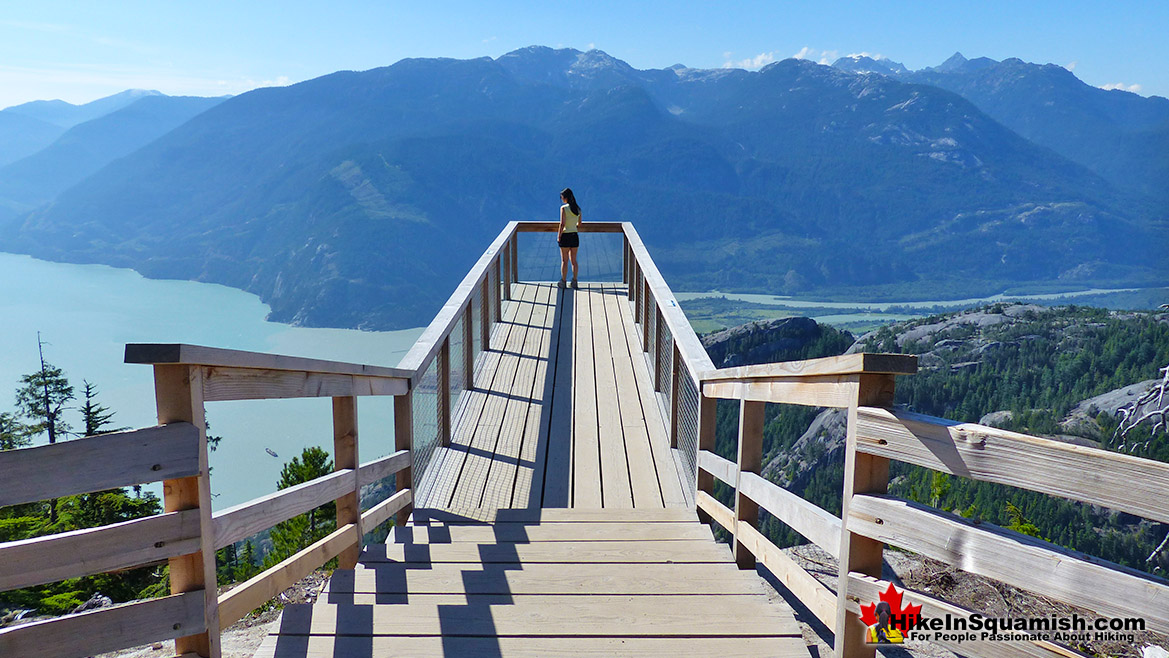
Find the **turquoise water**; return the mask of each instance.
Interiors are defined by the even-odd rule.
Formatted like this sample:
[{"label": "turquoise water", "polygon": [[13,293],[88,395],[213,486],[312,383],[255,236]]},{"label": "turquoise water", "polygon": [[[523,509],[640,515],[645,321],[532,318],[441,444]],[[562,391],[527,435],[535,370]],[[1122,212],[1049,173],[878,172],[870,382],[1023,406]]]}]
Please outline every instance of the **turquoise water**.
[{"label": "turquoise water", "polygon": [[1137,291],[1141,288],[1124,288],[1120,289],[1091,289],[1067,292],[1023,295],[1001,293],[992,296],[950,300],[884,302],[820,301],[772,295],[724,293],[719,291],[674,293],[679,302],[705,298],[724,298],[752,303],[785,306],[796,308],[837,308],[860,309],[875,312],[883,312],[892,307],[930,309],[936,306],[949,307],[967,306],[1006,301],[1049,300],[1104,294]]},{"label": "turquoise water", "polygon": [[[123,364],[125,343],[185,343],[388,366],[396,365],[421,333],[421,328],[390,332],[300,328],[265,321],[269,309],[256,296],[224,286],[185,281],[149,280],[132,271],[97,265],[76,265],[39,261],[26,256],[0,253],[0,411],[15,411],[14,393],[21,375],[38,370],[37,331],[42,333],[47,361],[63,369],[80,396],[83,378],[98,385],[100,402],[114,410],[117,426],[143,427],[156,424],[151,367]],[[331,401],[327,399],[209,403],[206,411],[212,434],[224,437],[218,450],[211,455],[214,508],[221,509],[274,491],[281,466],[307,446],[320,445],[332,450]],[[358,401],[361,460],[366,461],[393,451],[392,398],[363,398]],[[77,430],[80,425],[80,413],[71,409],[65,419]],[[280,455],[271,457],[265,447]]]}]

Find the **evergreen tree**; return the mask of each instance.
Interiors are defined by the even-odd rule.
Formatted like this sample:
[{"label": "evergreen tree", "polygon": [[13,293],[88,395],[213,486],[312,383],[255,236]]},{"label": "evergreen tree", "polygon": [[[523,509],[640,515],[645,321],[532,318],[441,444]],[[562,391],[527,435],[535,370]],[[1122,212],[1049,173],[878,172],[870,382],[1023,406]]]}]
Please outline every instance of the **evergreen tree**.
[{"label": "evergreen tree", "polygon": [[84,402],[81,408],[84,426],[84,436],[92,436],[114,432],[123,431],[129,428],[110,428],[114,414],[109,408],[96,401],[97,389],[95,384],[83,379],[83,396]]},{"label": "evergreen tree", "polygon": [[28,428],[19,421],[16,415],[6,412],[0,412],[0,450],[9,450],[27,446],[31,441],[29,434]]},{"label": "evergreen tree", "polygon": [[[41,369],[35,373],[22,376],[21,385],[16,394],[16,402],[20,413],[31,422],[28,426],[31,434],[47,433],[49,443],[53,444],[62,436],[69,432],[69,427],[61,418],[68,402],[74,398],[73,389],[61,370],[44,361],[43,346],[38,332],[38,347]],[[50,512],[50,523],[54,525],[58,521],[57,500],[49,500]]]},{"label": "evergreen tree", "polygon": [[[271,534],[274,548],[264,561],[266,565],[274,564],[292,555],[335,529],[335,503],[328,503],[305,514],[294,517],[273,527]],[[333,473],[333,463],[327,451],[319,447],[306,447],[300,456],[294,458],[283,466],[276,487],[281,490]]]}]

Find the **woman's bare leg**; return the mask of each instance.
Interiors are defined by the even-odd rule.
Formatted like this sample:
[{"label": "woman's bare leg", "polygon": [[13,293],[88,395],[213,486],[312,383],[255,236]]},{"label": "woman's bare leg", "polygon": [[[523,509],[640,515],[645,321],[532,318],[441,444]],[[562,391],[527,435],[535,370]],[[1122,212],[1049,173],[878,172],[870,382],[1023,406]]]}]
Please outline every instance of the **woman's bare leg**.
[{"label": "woman's bare leg", "polygon": [[560,282],[563,284],[566,279],[568,269],[569,257],[570,249],[566,248],[560,248],[562,261]]},{"label": "woman's bare leg", "polygon": [[578,281],[579,268],[577,258],[577,254],[578,248],[571,248],[567,250],[571,261],[573,273],[573,279],[574,285]]}]

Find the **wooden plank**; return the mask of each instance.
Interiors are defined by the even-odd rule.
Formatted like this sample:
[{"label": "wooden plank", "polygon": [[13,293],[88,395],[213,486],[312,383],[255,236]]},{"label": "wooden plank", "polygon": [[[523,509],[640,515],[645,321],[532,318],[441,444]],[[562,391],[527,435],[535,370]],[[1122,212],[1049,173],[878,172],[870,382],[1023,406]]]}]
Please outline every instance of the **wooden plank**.
[{"label": "wooden plank", "polygon": [[[517,232],[532,233],[556,233],[559,228],[559,222],[535,221],[520,221],[515,223]],[[594,233],[619,233],[624,231],[624,224],[620,222],[600,222],[590,221],[580,223],[580,231]]]},{"label": "wooden plank", "polygon": [[473,542],[486,543],[556,541],[600,541],[636,539],[655,540],[712,539],[709,528],[695,523],[660,523],[650,524],[613,522],[609,523],[586,523],[526,525],[522,524],[498,524],[494,526],[452,526],[439,528],[429,527],[396,527],[391,539],[387,539],[387,543],[430,543]]},{"label": "wooden plank", "polygon": [[572,480],[572,508],[603,508],[603,490],[597,402],[596,387],[593,380],[595,369],[593,324],[591,303],[588,288],[573,292],[575,299],[575,355],[573,367],[573,402],[572,421],[573,425]]},{"label": "wooden plank", "polygon": [[1169,581],[987,523],[977,524],[959,516],[938,511],[923,505],[886,496],[854,496],[848,519],[849,529],[874,540],[891,544],[961,567],[965,571],[991,578],[1106,615],[1116,617],[1136,616],[1145,618],[1149,631],[1169,633]]},{"label": "wooden plank", "polygon": [[910,412],[864,407],[858,413],[858,450],[968,478],[1008,485],[1104,506],[1169,524],[1169,501],[1164,494],[1169,488],[1169,464],[1118,453],[1046,439],[970,423],[961,423]]},{"label": "wooden plank", "polygon": [[704,491],[700,491],[696,493],[696,504],[698,508],[704,512],[727,531],[732,533],[735,523],[735,515],[733,510],[723,505],[711,495]]},{"label": "wooden plank", "polygon": [[[602,494],[603,506],[607,508],[634,508],[634,500],[631,482],[630,467],[619,402],[614,360],[614,350],[610,342],[606,297],[614,297],[606,293],[605,287],[589,285],[586,296],[589,300],[592,337],[594,352],[594,366],[592,375],[579,371],[577,376],[584,375],[588,379],[576,381],[575,386],[594,385],[597,408],[597,433],[600,455]],[[656,486],[656,475],[651,475],[647,479]]]},{"label": "wooden plank", "polygon": [[[497,263],[497,257],[503,246],[514,233],[516,224],[509,222],[471,268],[440,310],[399,364],[398,368],[416,373],[415,378],[437,353],[443,340],[449,335],[462,312],[468,305],[477,286],[482,288],[484,295],[482,299],[484,309],[488,306],[490,271]],[[485,329],[489,323],[483,322]]]},{"label": "wooden plank", "polygon": [[403,395],[409,389],[409,380],[405,378],[386,378],[326,373],[320,373],[216,366],[204,368],[205,401],[218,401],[320,397],[371,396]]},{"label": "wooden plank", "polygon": [[626,314],[622,312],[624,297],[618,288],[610,288],[604,295],[606,324],[614,374],[614,385],[609,392],[610,403],[618,409],[618,420],[624,440],[624,453],[627,458],[634,507],[661,507],[665,505],[650,442],[650,437],[642,407],[634,366],[634,357],[641,358],[640,351],[631,351],[625,326]]},{"label": "wooden plank", "polygon": [[410,377],[413,369],[367,365],[289,356],[183,344],[126,344],[124,363],[133,364],[177,365],[181,364],[230,368],[249,368],[310,373],[351,375],[364,377],[397,379]]},{"label": "wooden plank", "polygon": [[718,544],[707,538],[692,540],[623,540],[599,541],[480,544],[471,542],[439,543],[425,545],[387,544],[366,547],[362,562],[367,565],[379,562],[400,562],[423,565],[432,565],[441,563],[530,565],[547,563],[565,565],[597,563],[620,564],[671,562],[675,563],[728,564],[734,563],[725,544]]},{"label": "wooden plank", "polygon": [[835,557],[839,556],[839,547],[841,528],[841,520],[825,510],[795,494],[784,489],[755,473],[744,472],[740,475],[739,491],[787,525]]},{"label": "wooden plank", "polygon": [[389,519],[396,513],[408,507],[413,501],[412,490],[406,489],[397,492],[360,515],[360,528],[365,532],[369,532]]},{"label": "wooden plank", "polygon": [[799,636],[800,632],[789,610],[780,605],[769,605],[763,596],[720,596],[717,605],[711,605],[709,597],[676,595],[624,596],[588,596],[539,597],[523,605],[486,606],[482,605],[455,606],[426,604],[363,606],[316,604],[299,613],[287,606],[281,622],[281,633],[373,635],[528,637],[533,636],[609,637],[673,636],[678,637],[728,636],[753,637]]},{"label": "wooden plank", "polygon": [[740,530],[746,525],[754,526],[758,521],[758,504],[744,495],[741,480],[746,473],[758,473],[762,465],[762,443],[765,418],[765,406],[763,402],[740,401],[740,410],[738,428],[737,476],[735,486],[735,524],[732,530],[733,538],[733,551],[740,568],[753,570],[755,566],[755,556],[740,540]]},{"label": "wooden plank", "polygon": [[820,582],[811,574],[798,565],[793,559],[777,547],[752,526],[742,525],[739,529],[739,538],[766,568],[816,616],[825,626],[830,627],[835,623],[836,615],[837,595]]},{"label": "wooden plank", "polygon": [[[490,464],[480,507],[511,507],[516,493],[519,468],[526,444],[532,446],[532,457],[525,466],[530,474],[530,465],[534,465],[534,448],[538,439],[540,406],[535,397],[536,392],[544,389],[539,363],[546,361],[549,313],[548,300],[552,287],[533,284],[517,284],[517,296],[530,300],[532,311],[524,335],[515,377],[512,383],[495,449],[495,454]],[[533,421],[533,408],[536,412]]]},{"label": "wooden plank", "polygon": [[773,637],[633,638],[575,638],[413,637],[407,636],[371,637],[285,636],[269,635],[257,651],[254,658],[276,658],[292,654],[306,658],[333,658],[337,656],[373,655],[382,658],[439,658],[453,656],[506,656],[510,658],[545,658],[549,656],[638,656],[646,658],[676,658],[680,656],[718,656],[722,658],[808,658],[809,653],[802,639],[788,636]]},{"label": "wooden plank", "polygon": [[[569,569],[560,564],[525,564],[522,569],[496,569],[469,570],[463,565],[447,563],[423,569],[400,563],[379,563],[365,566],[354,571],[336,572],[329,585],[329,593],[404,594],[495,594],[540,595],[572,594],[583,595],[767,595],[767,590],[762,580],[754,573],[746,573],[728,564],[578,564]],[[346,602],[331,597],[328,602]]]},{"label": "wooden plank", "polygon": [[513,658],[544,658],[548,656],[639,656],[647,658],[675,658],[680,655],[717,656],[728,658],[808,658],[808,650],[801,639],[787,636],[751,638],[543,638],[415,637],[403,636],[362,638],[311,636],[272,636],[268,637],[255,654],[256,658],[275,658],[290,650],[306,658],[331,658],[342,655],[373,655],[386,658],[407,657],[424,658],[450,656],[505,656]]},{"label": "wooden plank", "polygon": [[352,491],[355,476],[353,469],[344,469],[322,477],[216,512],[213,519],[216,548],[222,548],[289,519],[335,500],[346,493]]},{"label": "wooden plank", "polygon": [[163,485],[164,511],[169,513],[197,509],[199,514],[200,536],[199,550],[185,555],[169,558],[168,563],[171,595],[199,591],[202,599],[203,621],[199,628],[176,639],[176,653],[195,652],[205,656],[217,656],[220,651],[216,597],[215,531],[213,526],[204,401],[203,369],[195,365],[154,365],[155,395],[158,422],[161,426],[181,421],[194,425],[199,433],[198,476],[165,480]]},{"label": "wooden plank", "polygon": [[553,333],[558,330],[551,325],[556,321],[555,310],[556,289],[550,284],[541,284],[537,300],[543,305],[541,317],[540,331],[535,333],[535,343],[532,353],[535,357],[535,369],[529,394],[531,399],[527,406],[527,417],[515,468],[515,482],[510,507],[521,508],[539,505],[542,497],[544,470],[540,462],[546,455],[547,426],[541,422],[545,417],[550,399],[550,386],[549,365]]},{"label": "wooden plank", "polygon": [[[934,640],[933,642],[958,653],[983,658],[1012,658],[1019,657],[1042,658],[1077,657],[1088,658],[1087,654],[1046,641],[989,641],[967,640],[960,643]],[[921,615],[926,618],[943,618],[948,615],[959,618],[967,618],[973,611],[897,586],[897,590],[904,594],[904,602],[922,606]],[[867,575],[849,573],[849,590],[862,602],[877,602],[881,594],[887,591],[890,583]],[[850,600],[849,607],[855,609],[856,614],[860,615],[860,603]]]},{"label": "wooden plank", "polygon": [[698,460],[699,468],[708,473],[729,486],[733,488],[738,480],[738,466],[733,462],[723,458],[714,453],[709,450],[700,450],[698,454]]},{"label": "wooden plank", "polygon": [[204,631],[203,591],[196,590],[191,592],[55,618],[0,630],[0,657],[69,658],[93,655]]},{"label": "wooden plank", "polygon": [[393,454],[363,463],[360,467],[358,477],[360,486],[371,484],[410,467],[412,458],[411,452],[406,448],[405,450],[398,450]]},{"label": "wooden plank", "polygon": [[[520,369],[523,348],[534,308],[534,287],[524,287],[521,297],[506,306],[511,321],[505,325],[506,337],[484,404],[482,412],[474,429],[451,500],[449,505],[465,507],[478,507],[483,504],[485,492],[490,482],[489,477],[501,433],[510,429],[507,422],[514,423],[518,412],[514,411],[510,417],[508,411],[516,395],[517,375]],[[513,481],[508,483],[507,498],[510,502]]]},{"label": "wooden plank", "polygon": [[[717,457],[714,453],[716,442],[717,400],[703,396],[701,392],[701,386],[699,383],[698,404],[698,433],[695,475],[695,491],[702,491],[713,495],[714,487],[714,475],[702,469],[700,465],[705,455]],[[710,521],[704,514],[700,514],[700,519],[704,522]],[[738,467],[732,464],[732,471]]]},{"label": "wooden plank", "polygon": [[278,564],[264,571],[219,597],[218,603],[220,629],[226,628],[259,606],[275,597],[329,560],[337,556],[346,548],[360,541],[356,525],[350,524],[337,530]]},{"label": "wooden plank", "polygon": [[503,523],[528,523],[632,522],[647,523],[670,522],[695,522],[697,518],[694,510],[679,508],[665,508],[642,507],[631,509],[587,509],[541,508],[474,510],[444,509],[416,509],[411,522],[416,525],[441,524],[445,525]]},{"label": "wooden plank", "polygon": [[764,381],[738,381],[704,382],[702,392],[706,397],[812,406],[845,408],[851,400],[855,400],[857,382],[860,375],[845,375],[843,376],[819,376],[797,377]]},{"label": "wooden plank", "polygon": [[692,377],[697,381],[701,381],[706,372],[715,370],[714,366],[682,310],[649,254],[636,230],[631,223],[623,223],[624,231],[632,252],[643,273],[647,289],[652,293],[646,296],[656,300],[664,319],[672,334],[685,363]]},{"label": "wooden plank", "polygon": [[197,551],[200,545],[199,515],[197,510],[187,510],[138,519],[101,527],[90,528],[0,544],[0,591],[16,589],[73,578],[134,567]]},{"label": "wooden plank", "polygon": [[352,489],[335,499],[336,527],[342,527],[355,523],[359,542],[344,550],[338,557],[338,569],[352,569],[357,563],[361,548],[361,538],[363,534],[361,522],[362,517],[358,495],[361,489],[359,469],[357,404],[355,397],[342,397],[332,399],[334,440],[334,471],[349,471]]},{"label": "wooden plank", "polygon": [[797,361],[789,361],[724,368],[705,373],[704,381],[740,380],[779,377],[796,377],[857,374],[913,374],[917,372],[917,356],[904,354],[855,353]]},{"label": "wooden plank", "polygon": [[630,316],[631,310],[622,304],[622,315],[627,347],[638,392],[638,399],[648,438],[649,446],[664,505],[668,507],[689,507],[675,463],[671,456],[665,422],[661,414],[661,407],[657,403],[655,394],[652,390],[652,379],[639,345],[635,327]]},{"label": "wooden plank", "polygon": [[553,369],[548,375],[551,380],[551,390],[545,390],[545,404],[551,404],[546,427],[540,428],[543,435],[540,440],[546,445],[546,457],[543,461],[544,472],[542,497],[537,505],[541,507],[570,507],[572,498],[573,412],[574,397],[573,386],[574,353],[577,336],[575,328],[575,305],[576,295],[566,289],[558,289],[555,293],[559,321],[555,331],[554,356],[550,354],[550,363]]},{"label": "wooden plank", "polygon": [[0,507],[132,485],[198,475],[199,471],[199,429],[190,423],[177,422],[168,425],[84,438],[36,447],[2,451],[0,457]]}]

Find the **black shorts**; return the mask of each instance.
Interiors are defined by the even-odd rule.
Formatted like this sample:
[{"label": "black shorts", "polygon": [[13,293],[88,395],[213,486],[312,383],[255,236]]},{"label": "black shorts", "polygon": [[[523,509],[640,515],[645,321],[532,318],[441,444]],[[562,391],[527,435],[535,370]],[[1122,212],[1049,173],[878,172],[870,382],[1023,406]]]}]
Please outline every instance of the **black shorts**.
[{"label": "black shorts", "polygon": [[558,242],[559,246],[562,248],[575,248],[579,247],[579,234],[576,232],[563,232]]}]

